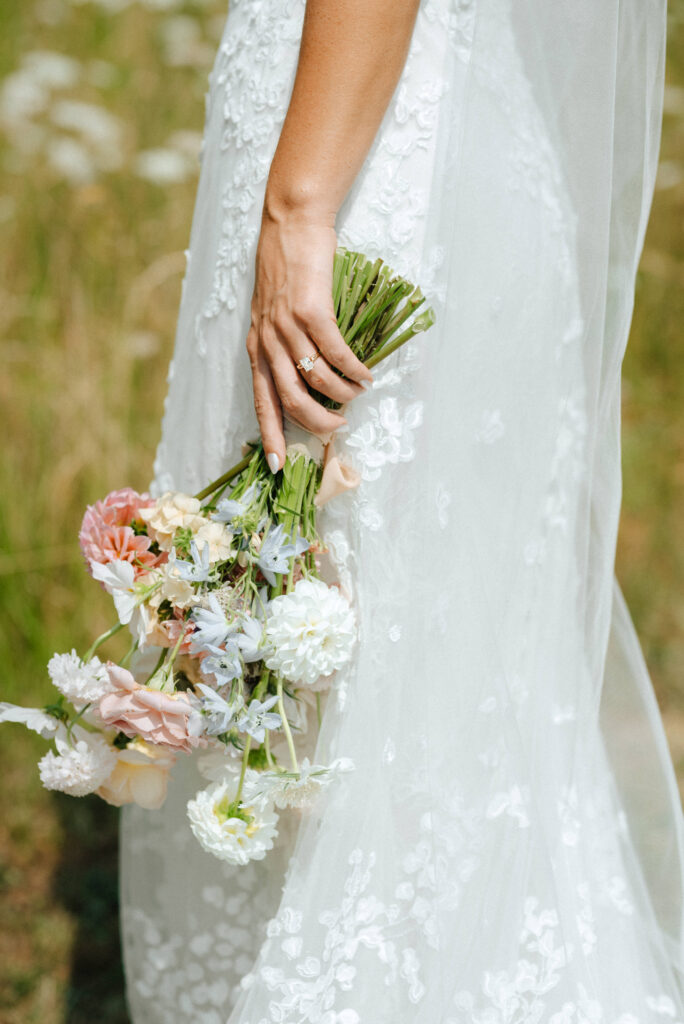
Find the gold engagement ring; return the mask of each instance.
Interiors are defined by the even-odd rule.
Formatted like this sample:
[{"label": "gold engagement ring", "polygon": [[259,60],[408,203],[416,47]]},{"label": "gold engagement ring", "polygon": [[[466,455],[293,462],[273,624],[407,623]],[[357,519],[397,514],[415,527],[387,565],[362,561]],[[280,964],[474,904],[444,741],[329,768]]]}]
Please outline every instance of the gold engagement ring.
[{"label": "gold engagement ring", "polygon": [[296,364],[296,368],[306,373],[312,370],[315,361],[319,354],[317,351],[313,356],[305,356]]}]

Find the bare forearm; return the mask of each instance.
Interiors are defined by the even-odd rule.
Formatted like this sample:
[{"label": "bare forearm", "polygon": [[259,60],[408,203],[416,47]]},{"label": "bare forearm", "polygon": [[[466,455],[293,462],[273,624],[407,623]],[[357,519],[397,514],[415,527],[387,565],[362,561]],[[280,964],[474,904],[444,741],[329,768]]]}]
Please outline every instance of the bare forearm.
[{"label": "bare forearm", "polygon": [[283,466],[285,451],[283,416],[324,438],[346,423],[342,414],[324,407],[311,392],[328,396],[345,407],[373,377],[370,372],[346,344],[338,328],[332,301],[332,269],[336,245],[335,216],[370,148],[405,63],[419,0],[307,0],[298,65],[293,92],[269,175],[256,258],[252,315],[247,345],[253,376],[255,408],[269,465],[274,472]]},{"label": "bare forearm", "polygon": [[266,195],[266,210],[274,215],[297,211],[308,212],[331,223],[365,158],[382,119],[405,62],[420,0],[307,0],[298,67],[291,100],[271,168]]}]

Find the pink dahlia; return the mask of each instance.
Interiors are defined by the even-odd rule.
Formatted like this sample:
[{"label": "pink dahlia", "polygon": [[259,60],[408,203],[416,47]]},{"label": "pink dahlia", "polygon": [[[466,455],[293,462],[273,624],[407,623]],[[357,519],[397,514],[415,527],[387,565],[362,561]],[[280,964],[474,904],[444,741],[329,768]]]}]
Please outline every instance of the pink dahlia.
[{"label": "pink dahlia", "polygon": [[131,562],[138,570],[143,571],[159,563],[162,559],[150,551],[150,538],[143,534],[137,535],[130,524],[139,519],[139,510],[149,505],[152,499],[146,494],[141,495],[130,488],[124,488],[110,493],[103,501],[99,501],[86,509],[79,534],[79,542],[88,566],[93,562],[105,563],[118,559]]}]

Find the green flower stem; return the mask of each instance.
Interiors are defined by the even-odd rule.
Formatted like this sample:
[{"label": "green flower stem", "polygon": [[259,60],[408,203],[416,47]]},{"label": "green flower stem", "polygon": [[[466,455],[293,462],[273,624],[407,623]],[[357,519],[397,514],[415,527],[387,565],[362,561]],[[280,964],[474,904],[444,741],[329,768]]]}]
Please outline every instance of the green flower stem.
[{"label": "green flower stem", "polygon": [[249,466],[254,454],[250,452],[242,459],[218,478],[195,495],[196,498],[201,501],[212,494],[222,486],[228,484],[232,479]]},{"label": "green flower stem", "polygon": [[123,658],[120,663],[121,667],[128,668],[132,657],[138,648],[139,644],[139,640],[134,640],[131,644],[128,650]]},{"label": "green flower stem", "polygon": [[[152,686],[151,688],[166,692],[172,693],[176,691],[173,685],[173,666],[178,653],[185,637],[184,622],[177,640],[166,663],[164,677],[159,685]],[[157,673],[164,667],[165,663],[164,658],[161,658],[155,671],[145,684],[149,686],[151,681]],[[167,685],[171,680],[171,686],[167,690]]]},{"label": "green flower stem", "polygon": [[243,785],[247,769],[251,744],[251,736],[247,735],[245,742],[241,767],[241,771],[234,803],[239,804],[241,797]]},{"label": "green flower stem", "polygon": [[156,664],[152,672],[148,677],[144,685],[148,685],[150,680],[152,679],[161,668],[164,663],[168,654],[168,648],[162,648],[161,652]]},{"label": "green flower stem", "polygon": [[365,361],[365,365],[370,369],[391,354],[413,337],[420,332],[428,329],[434,322],[434,313],[430,308],[419,317],[401,334],[389,342],[373,355]]},{"label": "green flower stem", "polygon": [[264,743],[264,749],[267,763],[271,769],[276,765],[275,764],[270,748],[270,731],[266,730],[265,734]]},{"label": "green flower stem", "polygon": [[290,726],[285,711],[283,697],[283,680],[279,675],[277,683],[278,709],[281,716],[283,729],[285,733],[287,743],[294,771],[299,773],[299,767]]},{"label": "green flower stem", "polygon": [[87,663],[93,656],[100,646],[122,629],[124,624],[118,622],[117,624],[101,635],[97,638],[88,650],[83,659],[83,661]]}]

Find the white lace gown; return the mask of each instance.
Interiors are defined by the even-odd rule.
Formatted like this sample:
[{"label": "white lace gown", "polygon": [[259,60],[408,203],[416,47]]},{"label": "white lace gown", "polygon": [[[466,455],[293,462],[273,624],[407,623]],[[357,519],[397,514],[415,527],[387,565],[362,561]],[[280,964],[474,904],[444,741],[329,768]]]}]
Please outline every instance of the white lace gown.
[{"label": "white lace gown", "polygon": [[[134,1024],[684,1024],[683,823],[674,774],[652,688],[613,571],[620,493],[619,412],[620,362],[629,327],[633,281],[652,189],[663,44],[652,33],[663,13],[650,0],[605,35],[616,48],[587,61],[615,92],[605,91],[577,76],[573,90],[542,93],[544,49],[524,46],[537,36],[514,18],[510,0],[430,0],[422,2],[405,69],[368,158],[338,218],[339,243],[383,257],[422,286],[437,309],[437,327],[376,369],[374,389],[351,402],[337,451],[362,474],[360,488],[327,504],[321,520],[338,578],[352,594],[361,626],[355,657],[327,697],[320,733],[308,722],[318,761],[348,755],[356,766],[313,811],[283,823],[276,850],[263,861],[233,869],[202,851],[189,830],[184,803],[204,783],[192,758],[178,759],[168,801],[158,813],[125,808],[122,833],[122,920],[129,1003]],[[294,78],[304,0],[233,0],[210,83],[202,165],[154,488],[195,491],[239,458],[241,444],[257,435],[245,342],[263,190]],[[547,77],[551,85],[577,46],[580,13],[591,4],[557,4],[569,14]],[[626,118],[612,118],[611,150],[588,130],[632,86],[643,95]],[[631,41],[646,47],[623,79],[614,59]],[[634,173],[625,155],[638,130],[646,134]],[[543,95],[577,103],[575,124],[560,100],[555,121]],[[550,7],[540,4],[538,25],[541,43]]]}]

